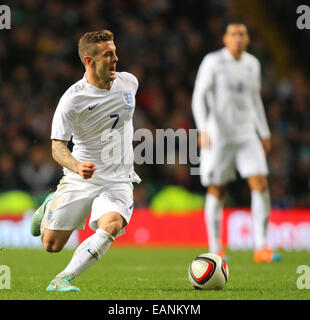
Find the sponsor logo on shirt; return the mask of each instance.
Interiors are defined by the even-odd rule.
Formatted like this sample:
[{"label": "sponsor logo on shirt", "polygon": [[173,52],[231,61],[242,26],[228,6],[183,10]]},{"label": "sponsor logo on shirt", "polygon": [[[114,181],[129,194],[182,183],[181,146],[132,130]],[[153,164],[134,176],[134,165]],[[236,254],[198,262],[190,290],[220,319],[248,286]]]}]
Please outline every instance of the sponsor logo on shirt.
[{"label": "sponsor logo on shirt", "polygon": [[99,104],[98,102],[97,104],[92,106],[88,107],[88,110],[92,110],[98,106]]}]

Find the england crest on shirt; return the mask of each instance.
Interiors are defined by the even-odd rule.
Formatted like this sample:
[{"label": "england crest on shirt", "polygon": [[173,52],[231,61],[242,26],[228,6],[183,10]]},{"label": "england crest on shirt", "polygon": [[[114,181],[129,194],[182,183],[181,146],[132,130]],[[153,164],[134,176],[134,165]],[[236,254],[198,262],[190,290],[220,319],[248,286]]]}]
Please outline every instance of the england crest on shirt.
[{"label": "england crest on shirt", "polygon": [[123,92],[123,98],[125,102],[126,105],[132,106],[134,103],[134,98],[132,93],[130,92]]}]

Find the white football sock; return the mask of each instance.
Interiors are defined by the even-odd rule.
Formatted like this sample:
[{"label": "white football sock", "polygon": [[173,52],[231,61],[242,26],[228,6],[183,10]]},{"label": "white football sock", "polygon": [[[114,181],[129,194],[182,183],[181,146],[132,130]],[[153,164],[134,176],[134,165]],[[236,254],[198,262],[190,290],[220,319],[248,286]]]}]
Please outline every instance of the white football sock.
[{"label": "white football sock", "polygon": [[204,213],[205,217],[205,221],[207,226],[208,237],[209,247],[209,251],[213,253],[217,253],[221,251],[220,230],[220,224],[222,216],[222,212],[224,203],[223,197],[220,199],[208,193],[206,197]]},{"label": "white football sock", "polygon": [[270,199],[269,190],[267,189],[263,191],[251,191],[251,207],[253,220],[254,234],[254,246],[256,250],[263,248],[266,244],[267,240],[267,230],[268,220],[270,209],[271,204],[270,203]]},{"label": "white football sock", "polygon": [[103,230],[98,228],[95,233],[84,241],[79,246],[76,250],[70,262],[66,268],[62,272],[57,275],[57,277],[67,275],[72,275],[74,278],[90,267],[106,253],[114,239],[109,233]]}]

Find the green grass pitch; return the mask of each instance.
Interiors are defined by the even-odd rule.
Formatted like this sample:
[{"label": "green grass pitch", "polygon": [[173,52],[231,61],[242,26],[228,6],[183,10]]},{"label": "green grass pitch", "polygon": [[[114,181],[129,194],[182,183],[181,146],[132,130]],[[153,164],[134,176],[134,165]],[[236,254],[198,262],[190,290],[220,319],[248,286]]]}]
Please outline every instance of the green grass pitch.
[{"label": "green grass pitch", "polygon": [[299,276],[296,272],[298,265],[310,265],[310,251],[299,251],[283,252],[283,261],[270,264],[255,264],[252,259],[252,251],[228,251],[231,260],[228,264],[230,273],[228,282],[222,291],[209,291],[195,290],[187,280],[187,269],[192,259],[197,255],[208,250],[183,248],[154,248],[112,247],[103,258],[80,276],[72,283],[81,288],[81,292],[62,293],[58,292],[46,292],[45,289],[54,276],[66,266],[73,254],[73,250],[64,250],[59,253],[47,253],[42,249],[27,250],[11,249],[7,248],[0,251],[0,265],[8,265],[11,270],[11,289],[0,289],[0,300],[53,300],[57,299],[66,300],[206,300],[301,300],[310,299],[310,290],[301,290],[297,288],[296,282]]}]

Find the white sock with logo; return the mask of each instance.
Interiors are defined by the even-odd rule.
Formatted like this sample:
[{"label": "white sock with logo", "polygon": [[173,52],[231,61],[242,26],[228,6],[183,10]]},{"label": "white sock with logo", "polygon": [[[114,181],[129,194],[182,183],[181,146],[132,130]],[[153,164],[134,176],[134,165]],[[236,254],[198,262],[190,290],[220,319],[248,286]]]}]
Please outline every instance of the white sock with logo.
[{"label": "white sock with logo", "polygon": [[83,272],[90,267],[97,261],[106,253],[114,239],[109,233],[103,230],[98,228],[95,233],[84,241],[79,246],[76,250],[70,262],[66,268],[62,272],[57,275],[57,277],[68,275],[72,276],[75,278]]},{"label": "white sock with logo", "polygon": [[209,251],[213,253],[217,253],[221,251],[220,230],[220,224],[222,216],[222,212],[224,203],[224,199],[222,198],[220,199],[208,193],[206,197],[205,206],[204,212],[205,220],[207,227],[209,247]]},{"label": "white sock with logo", "polygon": [[253,220],[254,236],[254,246],[256,250],[263,248],[266,244],[267,240],[267,228],[270,209],[271,205],[270,200],[269,190],[267,189],[263,191],[251,191],[251,208]]}]

